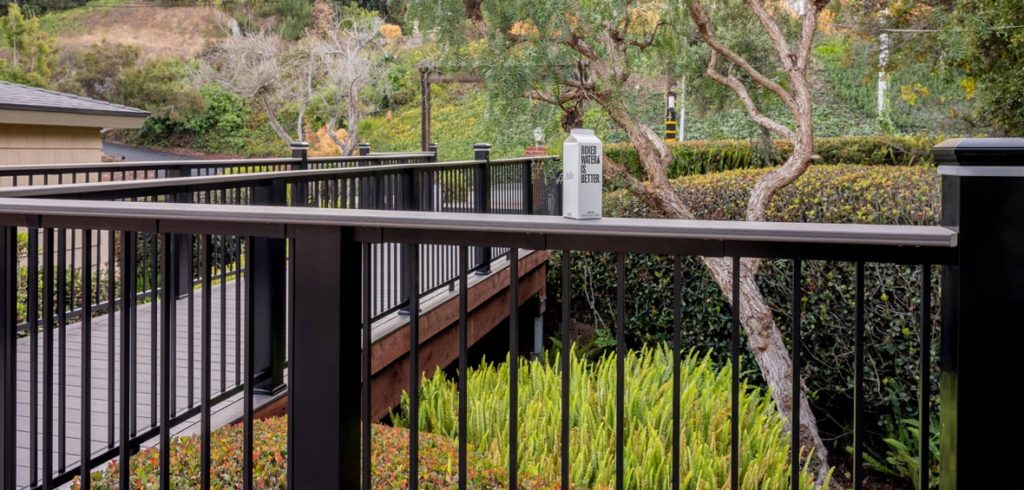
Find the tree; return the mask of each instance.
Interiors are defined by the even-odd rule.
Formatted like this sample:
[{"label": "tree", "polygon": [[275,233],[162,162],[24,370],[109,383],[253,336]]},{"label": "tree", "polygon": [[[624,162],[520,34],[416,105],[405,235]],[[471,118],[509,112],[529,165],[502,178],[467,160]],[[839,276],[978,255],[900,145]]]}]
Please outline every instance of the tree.
[{"label": "tree", "polygon": [[[813,157],[814,133],[812,117],[813,102],[808,74],[818,17],[828,0],[806,1],[802,15],[766,5],[760,0],[715,2],[714,17],[745,15],[742,30],[749,31],[750,22],[760,26],[761,45],[773,52],[771,70],[759,68],[720,38],[702,1],[668,2],[653,0],[601,0],[586,2],[567,0],[538,3],[525,0],[480,3],[481,20],[459,0],[422,0],[411,3],[410,12],[426,29],[433,29],[445,52],[442,62],[479,72],[490,86],[556,106],[564,111],[563,128],[579,124],[584,105],[595,105],[623,130],[636,152],[647,179],[644,183],[631,176],[621,165],[605,157],[606,175],[648,199],[670,217],[693,220],[694,214],[675,191],[666,171],[674,157],[662,138],[631,111],[631,90],[640,74],[659,73],[679,55],[681,47],[693,34],[685,17],[692,18],[697,37],[709,47],[705,76],[727,88],[740,101],[753,123],[792,143],[793,151],[784,164],[765,174],[750,194],[745,219],[761,221],[774,194],[803,174]],[[754,279],[760,261],[744,258],[740,273],[741,317],[749,348],[773,394],[778,410],[788,422],[794,398],[799,397],[801,446],[814,451],[814,462],[822,476],[827,472],[827,452],[804,392],[791,393],[792,364],[781,333]],[[726,297],[731,301],[732,271],[730,259],[707,257],[702,259]],[[792,121],[786,123],[764,115],[757,103],[762,92],[781,102]],[[786,26],[790,16],[795,16],[795,46],[789,42]],[[453,25],[451,16],[463,12],[465,22]]]},{"label": "tree", "polygon": [[[307,40],[294,43],[288,43],[275,34],[257,33],[232,36],[223,40],[207,54],[208,65],[203,66],[197,73],[197,79],[204,83],[216,83],[227,91],[247,100],[254,100],[265,112],[269,123],[279,138],[287,144],[304,140],[306,112],[313,99],[316,85],[322,76],[321,66],[314,52],[312,43]],[[285,109],[294,110],[294,134],[286,129],[280,119]]]},{"label": "tree", "polygon": [[139,64],[142,53],[139,47],[104,41],[75,52],[61,67],[59,86],[63,89],[96,99],[111,101],[115,100],[126,70]]},{"label": "tree", "polygon": [[955,5],[945,33],[947,65],[964,70],[969,75],[963,82],[969,96],[977,92],[978,100],[975,111],[978,118],[993,123],[1003,134],[1024,135],[1024,42],[1024,10],[1018,0],[959,0]]},{"label": "tree", "polygon": [[[325,29],[313,40],[317,58],[325,67],[327,87],[321,93],[327,118],[327,133],[344,155],[351,155],[358,144],[358,124],[367,111],[362,94],[380,71],[379,50],[382,43],[380,32],[383,22],[377,15],[358,8],[351,8],[339,13],[332,13],[329,29]],[[336,130],[340,118],[344,120],[346,129],[344,138],[339,137]]]},{"label": "tree", "polygon": [[15,2],[7,6],[7,15],[0,19],[0,78],[25,84],[45,87],[49,85],[52,71],[57,59],[52,40],[40,27],[38,18],[27,18],[22,14],[20,6]]}]

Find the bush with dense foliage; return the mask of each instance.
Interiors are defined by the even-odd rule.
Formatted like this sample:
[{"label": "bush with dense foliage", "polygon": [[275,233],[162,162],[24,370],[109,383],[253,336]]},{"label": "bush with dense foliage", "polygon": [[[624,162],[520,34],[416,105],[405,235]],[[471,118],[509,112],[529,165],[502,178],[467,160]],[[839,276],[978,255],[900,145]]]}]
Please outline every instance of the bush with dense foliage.
[{"label": "bush with dense foliage", "polygon": [[[675,156],[669,168],[670,178],[738,169],[763,167],[781,164],[791,151],[790,143],[780,140],[773,141],[773,147],[769,149],[756,140],[711,140],[707,141],[686,141],[668,145]],[[817,164],[849,164],[912,165],[932,162],[930,149],[941,140],[932,137],[912,136],[843,136],[816,139],[814,152],[821,157]],[[635,149],[629,144],[611,144],[605,146],[605,154],[617,162],[626,166],[636,175],[643,175]]]},{"label": "bush with dense foliage", "polygon": [[[285,489],[287,473],[287,419],[282,416],[254,422],[254,489]],[[387,426],[373,425],[373,488],[383,490],[408,487],[408,435],[406,430]],[[457,482],[457,449],[453,440],[438,435],[420,434],[420,488],[441,490],[454,487]],[[214,488],[242,488],[241,454],[243,433],[240,423],[214,430],[211,442],[211,480]],[[200,440],[197,435],[171,439],[171,484],[173,488],[200,488]],[[131,485],[132,489],[157,488],[159,480],[159,448],[148,448],[131,457]],[[500,462],[476,458],[469,467],[470,488],[499,488],[507,479],[507,473]],[[91,479],[92,488],[98,490],[118,489],[119,467],[116,461],[109,464],[106,471],[94,472]],[[533,488],[552,487],[544,484],[544,480],[537,479],[530,482],[538,484]],[[79,490],[81,486],[77,476],[72,488]]]},{"label": "bush with dense foliage", "polygon": [[[625,361],[625,488],[638,489],[671,488],[672,396],[672,351],[663,345],[628,352]],[[717,368],[709,356],[691,352],[681,360],[681,449],[680,471],[681,489],[727,488],[730,464],[731,368]],[[571,400],[570,477],[575,488],[612,488],[615,480],[615,398],[616,360],[612,353],[591,362],[572,349],[570,353]],[[519,466],[523,475],[538,477],[560,474],[560,371],[557,354],[550,363],[520,359],[519,382]],[[744,384],[740,389],[741,489],[790,488],[789,446],[783,423],[770,397],[761,390]],[[508,362],[497,364],[486,363],[470,371],[467,379],[468,409],[468,437],[472,460],[486,460],[496,465],[508,460],[509,373]],[[421,430],[455,438],[458,434],[458,393],[456,384],[439,372],[421,384],[419,421]],[[408,425],[408,397],[404,395],[400,412],[392,416],[398,425]],[[808,471],[801,478],[801,488],[813,488],[813,474]]]},{"label": "bush with dense foliage", "polygon": [[[894,433],[901,420],[916,416],[920,282],[919,266],[868,263],[866,267],[866,310],[865,421],[872,440],[868,448],[882,455],[888,448],[880,439]],[[768,220],[851,223],[937,224],[940,206],[939,178],[931,166],[869,166],[835,165],[814,167],[775,198],[768,211]],[[805,260],[804,273],[802,334],[805,379],[815,412],[830,415],[819,419],[826,434],[840,438],[835,446],[844,448],[852,418],[853,372],[854,264]],[[632,346],[669,339],[672,324],[671,291],[672,264],[668,257],[632,254],[627,255],[626,335]],[[685,346],[720,353],[728,352],[731,312],[719,289],[698,259],[683,258],[682,332]],[[596,327],[598,347],[613,345],[616,289],[614,255],[601,253],[573,253],[572,258],[572,313],[575,321]],[[749,190],[766,170],[756,169],[687,177],[676,180],[680,195],[701,219],[741,219]],[[756,276],[777,322],[785,326],[790,320],[792,264],[787,260],[766,260]],[[660,216],[649,205],[620,190],[606,197],[606,214],[614,216]],[[549,269],[549,289],[560,302],[560,254],[555,254]],[[938,319],[938,273],[933,273],[933,359],[937,359]],[[757,383],[757,368],[744,372]]]}]

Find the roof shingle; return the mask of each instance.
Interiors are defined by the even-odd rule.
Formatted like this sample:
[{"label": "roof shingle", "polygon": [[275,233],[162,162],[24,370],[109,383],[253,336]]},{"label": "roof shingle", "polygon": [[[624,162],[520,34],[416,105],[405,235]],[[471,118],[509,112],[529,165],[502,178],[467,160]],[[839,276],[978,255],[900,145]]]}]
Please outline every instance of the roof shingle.
[{"label": "roof shingle", "polygon": [[105,102],[76,95],[16,84],[0,80],[0,109],[54,112],[131,117],[149,117],[149,112],[136,108]]}]

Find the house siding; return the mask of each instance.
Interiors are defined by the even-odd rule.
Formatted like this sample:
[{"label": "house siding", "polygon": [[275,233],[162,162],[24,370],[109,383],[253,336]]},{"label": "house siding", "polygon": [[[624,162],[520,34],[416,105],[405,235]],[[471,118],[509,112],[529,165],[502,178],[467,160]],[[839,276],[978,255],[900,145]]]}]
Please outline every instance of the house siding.
[{"label": "house siding", "polygon": [[102,141],[99,128],[10,124],[0,124],[0,165],[66,163],[94,163],[100,161],[102,152]]}]

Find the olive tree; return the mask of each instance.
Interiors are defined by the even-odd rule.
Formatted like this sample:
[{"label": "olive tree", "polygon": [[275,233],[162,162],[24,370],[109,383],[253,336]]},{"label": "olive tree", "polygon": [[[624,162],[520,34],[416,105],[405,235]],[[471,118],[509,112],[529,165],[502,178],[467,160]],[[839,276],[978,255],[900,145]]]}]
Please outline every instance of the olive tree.
[{"label": "olive tree", "polygon": [[[695,39],[704,45],[706,76],[732,93],[755,124],[792,144],[793,150],[786,161],[761,177],[749,196],[745,218],[761,222],[773,195],[802,175],[814,157],[813,99],[808,74],[818,17],[828,0],[807,0],[791,11],[780,3],[765,4],[762,0],[687,0],[680,2],[660,0],[553,0],[542,2],[511,0],[480,2],[421,0],[410,2],[409,12],[444,48],[439,64],[478,73],[488,85],[510,94],[554,105],[563,110],[563,129],[578,126],[587,107],[599,109],[623,132],[635,149],[646,180],[636,179],[615,161],[605,158],[606,175],[651,201],[667,215],[679,219],[693,219],[695,215],[677,193],[667,174],[674,155],[658,134],[638,117],[632,103],[638,79],[688,59],[686,45]],[[794,401],[800,401],[801,446],[814,452],[814,462],[823,476],[827,470],[827,451],[818,432],[816,419],[803,392],[793,394],[791,357],[755,278],[759,260],[743,259],[740,276],[740,317],[746,333],[747,345],[773,395],[778,410],[788,422]],[[714,22],[727,22],[733,32],[754,33],[773,56],[756,65],[729,44]],[[733,282],[731,259],[706,256],[702,260],[729,301]],[[758,102],[774,98],[787,111],[787,120],[774,119],[761,110]]]}]

